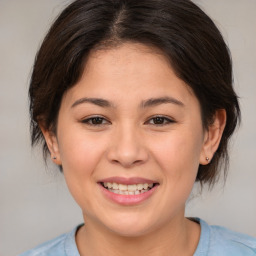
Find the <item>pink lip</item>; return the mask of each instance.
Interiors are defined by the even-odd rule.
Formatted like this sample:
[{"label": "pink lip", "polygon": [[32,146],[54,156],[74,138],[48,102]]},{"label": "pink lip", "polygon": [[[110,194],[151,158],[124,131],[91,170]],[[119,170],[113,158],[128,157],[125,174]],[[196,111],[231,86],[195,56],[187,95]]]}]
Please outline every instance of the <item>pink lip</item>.
[{"label": "pink lip", "polygon": [[116,177],[110,177],[99,181],[99,183],[109,182],[114,183],[129,185],[136,184],[144,184],[146,183],[150,184],[154,183],[158,183],[159,182],[155,181],[139,177],[133,177],[129,178],[121,177],[114,176]]},{"label": "pink lip", "polygon": [[[100,189],[105,197],[115,203],[128,206],[129,205],[136,205],[141,203],[149,198],[155,193],[157,189],[159,184],[158,183],[153,181],[152,180],[136,177],[131,178],[115,177],[109,177],[111,178],[104,179],[99,182],[98,182]],[[153,188],[146,192],[136,195],[122,195],[111,192],[100,184],[105,182],[109,182],[113,183],[114,182],[120,184],[127,184],[125,185],[134,184],[145,184],[143,183],[153,184],[151,183],[158,184],[153,187]]]}]

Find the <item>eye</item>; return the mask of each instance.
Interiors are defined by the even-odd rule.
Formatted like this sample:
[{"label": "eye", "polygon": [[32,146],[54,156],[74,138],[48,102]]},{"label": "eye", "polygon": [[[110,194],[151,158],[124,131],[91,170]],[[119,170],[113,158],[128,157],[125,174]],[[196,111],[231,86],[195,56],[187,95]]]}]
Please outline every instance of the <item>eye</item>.
[{"label": "eye", "polygon": [[83,123],[93,126],[98,126],[108,124],[109,124],[111,123],[104,118],[104,117],[99,116],[95,116],[93,117],[87,118],[83,120],[82,119],[82,123]]},{"label": "eye", "polygon": [[155,116],[151,118],[146,122],[146,124],[155,125],[161,126],[162,125],[167,125],[171,123],[172,123],[176,122],[170,118],[163,116]]}]

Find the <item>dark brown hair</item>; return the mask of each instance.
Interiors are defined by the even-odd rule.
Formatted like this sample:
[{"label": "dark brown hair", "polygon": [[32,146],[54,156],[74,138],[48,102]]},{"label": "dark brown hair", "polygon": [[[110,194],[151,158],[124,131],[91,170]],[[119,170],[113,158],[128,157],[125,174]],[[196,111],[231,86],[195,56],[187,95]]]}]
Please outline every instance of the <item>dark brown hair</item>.
[{"label": "dark brown hair", "polygon": [[137,42],[160,49],[163,54],[168,57],[169,61],[177,76],[192,88],[201,105],[202,122],[205,129],[210,126],[217,109],[225,109],[227,114],[227,123],[219,147],[210,163],[206,165],[200,165],[198,171],[197,182],[213,184],[217,180],[221,164],[223,164],[225,174],[228,161],[228,142],[240,118],[240,110],[236,94],[233,89],[232,66],[229,50],[224,41],[220,32],[210,18],[197,6],[189,0],[77,0],[70,4],[60,15],[51,27],[42,44],[35,61],[29,89],[30,103],[32,145],[42,141],[45,159],[47,155],[47,147],[38,123],[43,123],[46,129],[55,130],[59,110],[63,94],[78,82],[84,69],[88,55],[92,50],[100,46],[113,47],[124,42]]}]

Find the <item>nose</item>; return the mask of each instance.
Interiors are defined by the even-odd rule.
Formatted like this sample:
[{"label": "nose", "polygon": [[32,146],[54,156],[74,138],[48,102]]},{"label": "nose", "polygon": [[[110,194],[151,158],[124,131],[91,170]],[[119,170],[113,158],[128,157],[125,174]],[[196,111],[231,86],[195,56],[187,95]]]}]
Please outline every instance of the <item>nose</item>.
[{"label": "nose", "polygon": [[124,125],[124,126],[117,129],[115,131],[112,138],[107,155],[109,161],[113,163],[118,164],[126,168],[130,168],[135,165],[139,165],[145,163],[148,159],[149,155],[144,142],[143,138],[136,127],[132,127],[128,125]]}]

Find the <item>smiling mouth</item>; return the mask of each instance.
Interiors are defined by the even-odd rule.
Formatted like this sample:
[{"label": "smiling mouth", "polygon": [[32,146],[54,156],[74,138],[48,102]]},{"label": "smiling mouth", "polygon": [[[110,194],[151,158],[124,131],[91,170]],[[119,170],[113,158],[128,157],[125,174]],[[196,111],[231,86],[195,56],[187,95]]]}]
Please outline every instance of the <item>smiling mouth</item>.
[{"label": "smiling mouth", "polygon": [[125,195],[138,195],[146,192],[150,190],[154,187],[160,184],[156,183],[147,183],[141,184],[143,183],[137,184],[129,184],[131,185],[122,184],[107,182],[101,182],[100,184],[106,189],[111,192],[116,194]]}]

